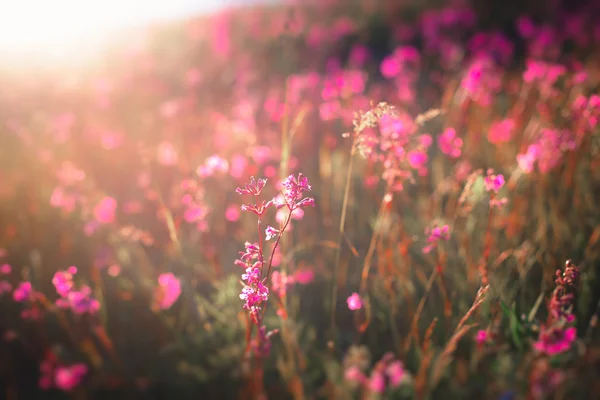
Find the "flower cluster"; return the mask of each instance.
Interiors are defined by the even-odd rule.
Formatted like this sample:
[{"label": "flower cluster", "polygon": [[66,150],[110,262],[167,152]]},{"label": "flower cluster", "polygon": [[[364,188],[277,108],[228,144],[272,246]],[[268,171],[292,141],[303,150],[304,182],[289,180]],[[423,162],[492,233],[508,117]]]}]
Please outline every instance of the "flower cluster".
[{"label": "flower cluster", "polygon": [[540,352],[549,355],[559,354],[569,350],[577,337],[577,332],[575,327],[568,325],[574,322],[574,317],[572,313],[572,305],[574,298],[573,293],[567,293],[567,291],[573,289],[576,283],[579,273],[578,267],[569,260],[566,263],[564,271],[558,270],[557,272],[556,287],[550,300],[548,305],[549,317],[546,323],[542,326],[538,340],[533,347]]},{"label": "flower cluster", "polygon": [[154,307],[163,310],[169,309],[178,299],[181,293],[181,281],[172,273],[164,273],[158,276],[158,286],[155,288],[153,302],[154,300]]},{"label": "flower cluster", "polygon": [[437,245],[440,240],[448,241],[450,237],[450,227],[446,224],[442,226],[435,226],[432,228],[426,228],[425,232],[428,236],[427,240],[429,244],[423,248],[422,253],[426,254],[430,253]]},{"label": "flower cluster", "polygon": [[92,292],[90,287],[83,284],[79,290],[74,289],[73,275],[77,274],[77,268],[73,266],[64,271],[57,271],[54,276],[52,282],[56,289],[56,290],[60,297],[56,302],[56,305],[61,308],[70,309],[76,314],[95,314],[100,308],[100,303],[96,299],[92,297]]},{"label": "flower cluster", "polygon": [[39,386],[43,389],[47,390],[55,387],[63,391],[68,392],[72,390],[81,383],[88,371],[87,365],[80,363],[69,365],[55,365],[55,362],[48,360],[44,360],[40,365],[40,370],[41,376],[39,382]]},{"label": "flower cluster", "polygon": [[364,374],[363,369],[359,364],[347,363],[344,375],[345,380],[353,386],[364,386],[370,393],[382,394],[389,388],[393,389],[399,387],[408,376],[401,361],[395,359],[393,353],[387,353],[382,358],[374,367],[369,378]]}]

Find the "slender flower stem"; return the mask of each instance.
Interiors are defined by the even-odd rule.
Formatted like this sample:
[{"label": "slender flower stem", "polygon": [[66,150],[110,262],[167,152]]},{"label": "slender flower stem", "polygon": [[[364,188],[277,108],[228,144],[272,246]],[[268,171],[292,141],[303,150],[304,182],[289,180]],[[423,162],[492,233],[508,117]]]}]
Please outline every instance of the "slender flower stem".
[{"label": "slender flower stem", "polygon": [[334,265],[331,299],[331,333],[332,339],[335,338],[335,317],[337,301],[339,266],[341,258],[341,244],[344,233],[347,210],[349,196],[351,176],[352,177],[354,155],[356,151],[356,138],[352,145],[346,177],[343,201],[338,236],[336,255]]}]

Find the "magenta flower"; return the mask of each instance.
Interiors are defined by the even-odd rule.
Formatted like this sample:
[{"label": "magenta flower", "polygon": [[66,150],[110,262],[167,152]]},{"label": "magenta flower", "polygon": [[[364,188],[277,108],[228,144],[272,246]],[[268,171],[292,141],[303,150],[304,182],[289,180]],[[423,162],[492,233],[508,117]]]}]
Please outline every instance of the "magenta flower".
[{"label": "magenta flower", "polygon": [[501,174],[493,174],[493,170],[487,170],[487,175],[484,179],[484,184],[487,191],[490,192],[498,193],[500,189],[504,186],[505,182],[504,176]]},{"label": "magenta flower", "polygon": [[24,281],[26,282],[21,282],[17,288],[13,291],[13,299],[17,302],[23,302],[28,300],[32,297],[33,293],[32,286],[30,282]]},{"label": "magenta flower", "polygon": [[488,340],[489,336],[487,331],[485,330],[478,330],[477,334],[476,332],[475,340],[477,344],[481,346],[482,345]]},{"label": "magenta flower", "polygon": [[366,378],[358,366],[351,366],[345,370],[344,375],[345,380],[353,384],[363,384],[366,380]]},{"label": "magenta flower", "polygon": [[239,220],[240,216],[240,214],[239,207],[234,205],[229,205],[225,211],[225,218],[230,222],[234,222]]},{"label": "magenta flower", "polygon": [[159,286],[156,289],[154,299],[159,308],[163,310],[169,309],[177,300],[181,293],[181,284],[178,278],[172,273],[164,273],[158,276],[158,282]]},{"label": "magenta flower", "polygon": [[[285,205],[293,212],[294,210],[308,206],[315,206],[314,198],[302,198],[304,192],[311,191],[311,187],[306,177],[300,172],[297,177],[290,175],[282,182],[283,190],[283,196],[285,201]],[[281,204],[277,207],[280,208]]]},{"label": "magenta flower", "polygon": [[12,286],[9,282],[5,281],[0,281],[0,296],[5,293],[7,293],[11,291],[12,290]]},{"label": "magenta flower", "polygon": [[265,179],[261,179],[255,180],[255,178],[251,176],[250,182],[245,185],[245,188],[236,188],[236,192],[241,195],[251,195],[256,196],[260,195],[266,184],[267,180]]},{"label": "magenta flower", "polygon": [[113,197],[105,196],[94,208],[93,213],[96,221],[102,224],[107,224],[113,222],[115,218],[115,211],[117,206],[117,202]]},{"label": "magenta flower", "polygon": [[429,243],[422,251],[426,254],[430,253],[437,245],[438,240],[449,240],[450,236],[449,226],[447,224],[442,226],[435,226],[432,228],[426,228],[425,233],[429,235],[427,240]]},{"label": "magenta flower", "polygon": [[55,382],[56,387],[61,390],[66,391],[70,391],[80,384],[84,376],[88,373],[88,368],[84,363],[80,363],[69,366],[65,366],[57,367],[54,374]]},{"label": "magenta flower", "polygon": [[387,366],[385,370],[387,376],[391,387],[396,387],[400,385],[402,381],[405,376],[405,371],[402,362],[398,360],[390,362]]},{"label": "magenta flower", "polygon": [[512,138],[512,134],[515,127],[515,122],[512,118],[508,118],[500,121],[494,122],[490,128],[488,135],[488,141],[493,144],[507,143]]},{"label": "magenta flower", "polygon": [[457,137],[456,132],[454,128],[447,128],[438,138],[438,145],[441,151],[452,158],[456,158],[460,157],[463,143],[462,139]]},{"label": "magenta flower", "polygon": [[376,393],[381,394],[385,391],[385,377],[383,373],[377,370],[374,370],[371,375],[370,379],[369,380],[369,388],[372,392]]},{"label": "magenta flower", "polygon": [[267,226],[266,230],[265,231],[265,240],[270,240],[273,238],[277,237],[280,233],[280,231],[279,230],[274,228],[271,226]]},{"label": "magenta flower", "polygon": [[359,294],[355,292],[352,295],[347,298],[347,304],[349,309],[355,311],[353,310],[358,310],[362,308],[363,304],[362,300]]},{"label": "magenta flower", "polygon": [[9,264],[3,264],[1,265],[0,266],[0,274],[6,274],[4,275],[10,274],[12,270],[12,266]]},{"label": "magenta flower", "polygon": [[570,349],[572,345],[577,338],[577,332],[575,327],[570,327],[566,329],[557,326],[547,329],[543,329],[540,333],[538,340],[534,345],[534,348],[538,351],[550,355],[554,355],[562,353]]},{"label": "magenta flower", "polygon": [[52,282],[55,287],[58,294],[62,297],[66,297],[71,290],[73,286],[73,275],[77,273],[77,267],[71,266],[65,271],[57,271],[54,275]]},{"label": "magenta flower", "polygon": [[302,284],[303,285],[311,283],[314,279],[315,275],[313,270],[308,268],[304,268],[297,270],[294,274],[294,279],[298,284]]}]

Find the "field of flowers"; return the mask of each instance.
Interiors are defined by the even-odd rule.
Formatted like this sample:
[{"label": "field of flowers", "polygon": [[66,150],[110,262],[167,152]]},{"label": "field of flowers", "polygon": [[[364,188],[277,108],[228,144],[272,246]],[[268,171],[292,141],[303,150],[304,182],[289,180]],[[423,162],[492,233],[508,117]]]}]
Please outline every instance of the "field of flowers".
[{"label": "field of flowers", "polygon": [[461,2],[411,1],[309,0],[274,6],[248,7],[130,32],[87,67],[38,71],[0,67],[0,399],[11,399],[343,399],[600,399],[600,180],[600,2],[562,10],[553,3],[519,8],[468,7]]}]

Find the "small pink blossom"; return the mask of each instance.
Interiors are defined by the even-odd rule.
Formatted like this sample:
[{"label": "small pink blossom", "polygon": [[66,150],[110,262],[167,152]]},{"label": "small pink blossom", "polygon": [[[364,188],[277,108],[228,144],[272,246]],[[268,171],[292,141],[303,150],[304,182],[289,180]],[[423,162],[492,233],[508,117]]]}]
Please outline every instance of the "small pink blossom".
[{"label": "small pink blossom", "polygon": [[9,264],[3,264],[1,265],[0,266],[0,274],[10,274],[12,270],[12,266]]},{"label": "small pink blossom", "polygon": [[61,390],[66,391],[70,391],[80,384],[84,376],[88,373],[88,368],[84,363],[81,363],[70,366],[65,366],[57,367],[54,374],[54,379],[56,387]]},{"label": "small pink blossom", "polygon": [[265,240],[270,240],[276,237],[280,234],[280,231],[279,230],[274,228],[271,226],[267,226],[266,230],[265,231]]},{"label": "small pink blossom", "polygon": [[240,216],[240,210],[238,206],[234,205],[229,205],[225,211],[225,218],[230,222],[234,222],[239,220]]},{"label": "small pink blossom", "polygon": [[177,152],[172,143],[164,141],[158,145],[157,150],[157,158],[159,163],[166,166],[172,166],[177,164],[178,160],[178,156]]},{"label": "small pink blossom", "polygon": [[385,377],[383,373],[379,371],[375,370],[374,370],[371,375],[370,379],[369,380],[369,388],[372,392],[376,393],[381,394],[385,391]]},{"label": "small pink blossom", "polygon": [[534,348],[540,352],[550,355],[554,355],[562,353],[570,349],[573,343],[577,338],[577,331],[575,327],[570,327],[565,329],[561,327],[555,327],[547,329],[543,329],[540,333],[538,341],[534,344]]},{"label": "small pink blossom", "polygon": [[181,293],[181,284],[178,278],[171,273],[164,273],[158,276],[158,282],[159,286],[155,289],[154,300],[158,307],[163,310],[169,309],[177,300]]},{"label": "small pink blossom", "polygon": [[493,144],[497,144],[509,142],[512,137],[513,131],[515,127],[515,122],[512,118],[508,118],[500,121],[494,122],[490,128],[488,135],[488,141]]},{"label": "small pink blossom", "polygon": [[26,282],[21,282],[17,288],[13,291],[13,299],[17,302],[23,302],[28,300],[32,297],[33,293],[33,291],[32,286],[30,282],[24,281]]},{"label": "small pink blossom", "polygon": [[353,310],[358,310],[362,308],[363,304],[362,300],[359,294],[355,292],[352,295],[347,298],[347,304],[349,309],[355,311]]},{"label": "small pink blossom", "polygon": [[117,206],[117,202],[113,197],[105,196],[94,208],[93,213],[96,221],[102,224],[107,224],[113,222],[115,218],[115,211]]},{"label": "small pink blossom", "polygon": [[491,169],[487,171],[487,175],[484,179],[484,184],[487,191],[490,192],[498,193],[500,189],[504,186],[505,182],[504,175],[500,174],[495,175]]},{"label": "small pink blossom", "polygon": [[351,366],[345,370],[344,375],[345,380],[353,384],[363,384],[366,380],[366,378],[358,366]]},{"label": "small pink blossom", "polygon": [[478,330],[477,334],[476,332],[475,340],[477,344],[481,346],[482,345],[488,340],[489,336],[487,331],[485,330]]},{"label": "small pink blossom", "polygon": [[460,157],[463,143],[462,139],[457,137],[456,132],[454,128],[447,128],[438,138],[438,145],[441,151],[452,158],[456,158]]},{"label": "small pink blossom", "polygon": [[401,361],[396,360],[388,364],[385,371],[388,377],[389,381],[391,387],[396,387],[400,385],[402,381],[406,374],[405,373],[404,367]]},{"label": "small pink blossom", "polygon": [[0,295],[10,292],[12,290],[12,286],[9,282],[5,281],[0,281]]},{"label": "small pink blossom", "polygon": [[302,268],[297,270],[294,274],[294,279],[298,284],[302,284],[303,285],[311,283],[314,279],[315,275],[313,270],[308,268]]}]

